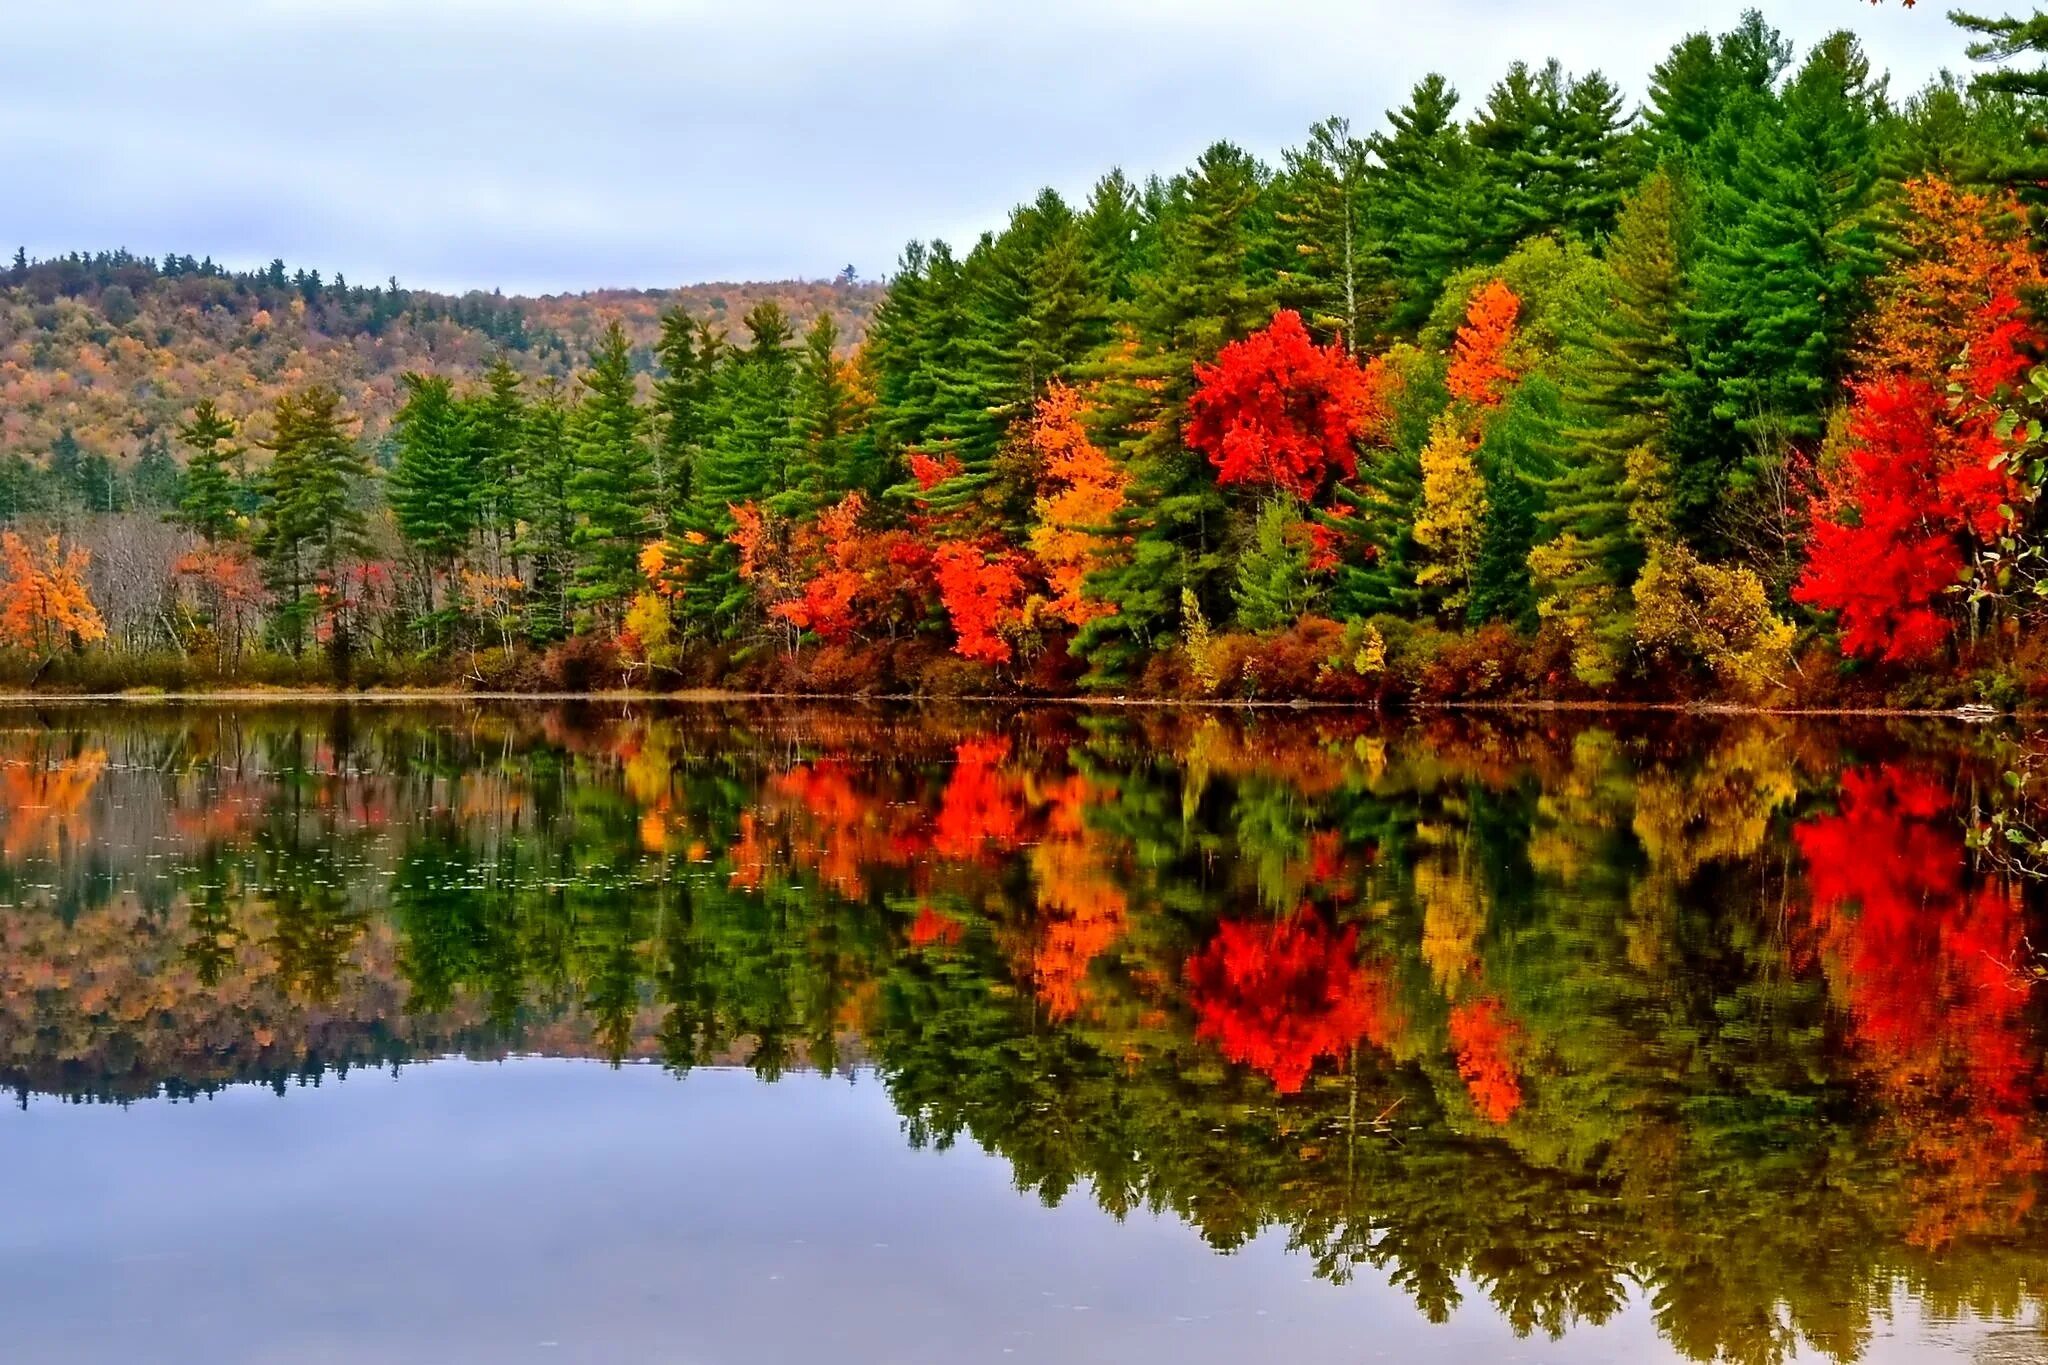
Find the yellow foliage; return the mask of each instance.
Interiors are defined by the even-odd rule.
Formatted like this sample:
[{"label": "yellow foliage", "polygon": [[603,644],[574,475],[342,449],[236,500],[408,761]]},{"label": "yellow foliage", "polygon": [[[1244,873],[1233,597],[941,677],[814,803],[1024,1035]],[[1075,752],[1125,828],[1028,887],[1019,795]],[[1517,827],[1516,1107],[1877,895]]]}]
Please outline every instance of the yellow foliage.
[{"label": "yellow foliage", "polygon": [[1463,608],[1467,599],[1486,509],[1484,484],[1473,455],[1473,444],[1455,412],[1447,411],[1435,420],[1429,440],[1421,452],[1422,506],[1414,525],[1414,540],[1428,552],[1431,560],[1417,571],[1417,585],[1440,592],[1445,609],[1453,611]]},{"label": "yellow foliage", "polygon": [[1673,542],[1655,546],[1635,589],[1637,642],[1655,657],[1702,663],[1726,686],[1752,695],[1776,684],[1790,660],[1795,629],[1771,611],[1767,590],[1757,574],[1743,567],[1722,567],[1702,561],[1683,545]]}]

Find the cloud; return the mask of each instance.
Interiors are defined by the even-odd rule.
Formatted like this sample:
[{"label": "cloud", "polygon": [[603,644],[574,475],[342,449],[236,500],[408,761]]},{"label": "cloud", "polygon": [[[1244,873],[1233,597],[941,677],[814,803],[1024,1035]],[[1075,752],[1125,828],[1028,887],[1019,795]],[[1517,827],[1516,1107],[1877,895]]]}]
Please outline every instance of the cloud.
[{"label": "cloud", "polygon": [[[1474,101],[1512,59],[1558,56],[1574,71],[1598,67],[1637,96],[1648,68],[1685,31],[1731,26],[1741,3],[1476,0],[1298,0],[1286,5],[1189,0],[1042,0],[1022,6],[963,0],[765,0],[741,5],[680,0],[215,0],[202,8],[136,0],[75,0],[11,13],[0,60],[0,234],[39,253],[122,245],[258,264],[273,256],[366,280],[393,274],[414,285],[531,291],[828,274],[847,262],[880,276],[912,235],[967,242],[1044,184],[1078,196],[1106,168],[1169,173],[1221,137],[1273,158],[1316,118],[1340,112],[1366,130],[1427,70],[1442,70]],[[1956,33],[1929,8],[1802,4],[1779,22],[1803,48],[1832,26],[1853,25],[1905,90],[1961,56]]]}]

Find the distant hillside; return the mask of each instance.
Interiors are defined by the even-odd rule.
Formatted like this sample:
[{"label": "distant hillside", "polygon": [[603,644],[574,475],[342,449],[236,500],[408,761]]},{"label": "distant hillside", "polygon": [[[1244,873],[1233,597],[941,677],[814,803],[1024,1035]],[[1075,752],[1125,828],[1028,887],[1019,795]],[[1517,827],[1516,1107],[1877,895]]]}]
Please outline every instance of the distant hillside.
[{"label": "distant hillside", "polygon": [[32,262],[17,254],[12,268],[0,267],[0,456],[44,456],[68,428],[83,451],[124,463],[172,434],[198,397],[210,396],[260,437],[264,412],[282,390],[314,382],[332,384],[364,419],[366,436],[378,436],[394,406],[399,376],[410,369],[470,375],[498,348],[528,373],[566,375],[581,361],[587,340],[612,316],[622,320],[648,367],[661,313],[675,305],[728,330],[756,303],[774,298],[804,327],[821,311],[835,312],[850,345],[861,338],[884,286],[813,281],[696,284],[668,290],[618,290],[528,298],[478,292],[456,296],[402,288],[395,281],[370,288],[274,264],[263,272],[232,273],[189,257],[154,259],[116,252]]}]

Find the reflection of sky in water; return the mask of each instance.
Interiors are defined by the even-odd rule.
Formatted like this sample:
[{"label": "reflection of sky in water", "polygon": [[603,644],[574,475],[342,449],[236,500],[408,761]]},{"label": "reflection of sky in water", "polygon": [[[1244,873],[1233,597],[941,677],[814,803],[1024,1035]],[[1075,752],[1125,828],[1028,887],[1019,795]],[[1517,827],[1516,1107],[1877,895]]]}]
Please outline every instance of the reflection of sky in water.
[{"label": "reflection of sky in water", "polygon": [[[1137,1215],[1119,1227],[1080,1190],[1053,1210],[1012,1189],[1008,1165],[965,1144],[943,1153],[911,1149],[879,1083],[799,1075],[770,1086],[741,1071],[701,1070],[682,1080],[653,1068],[527,1059],[497,1066],[447,1062],[289,1092],[237,1087],[198,1103],[71,1107],[41,1099],[0,1120],[0,1309],[8,1361],[331,1361],[1022,1362],[1486,1360],[1642,1361],[1671,1358],[1642,1303],[1560,1342],[1515,1338],[1476,1294],[1447,1326],[1431,1327],[1369,1268],[1347,1287],[1323,1283],[1270,1232],[1239,1254],[1219,1257],[1176,1219]],[[2042,1359],[2038,1334],[1925,1324],[1905,1302],[1865,1359]]]}]

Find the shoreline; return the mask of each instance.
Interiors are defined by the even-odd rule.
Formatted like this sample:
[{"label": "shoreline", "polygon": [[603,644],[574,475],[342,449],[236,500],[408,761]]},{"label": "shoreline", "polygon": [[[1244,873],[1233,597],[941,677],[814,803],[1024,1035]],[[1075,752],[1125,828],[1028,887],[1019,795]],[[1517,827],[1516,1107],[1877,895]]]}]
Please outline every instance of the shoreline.
[{"label": "shoreline", "polygon": [[1627,713],[1730,716],[1913,718],[1983,724],[2048,718],[2048,707],[2006,711],[1983,706],[1928,708],[1869,706],[1829,707],[1780,707],[1716,701],[1677,702],[1541,700],[1420,701],[1392,709],[1375,704],[1308,699],[1283,700],[981,694],[780,692],[704,688],[676,690],[620,689],[580,692],[478,691],[460,688],[352,689],[330,688],[289,689],[256,687],[169,691],[69,692],[0,689],[0,707],[78,704],[98,705],[347,703],[390,705],[465,702],[498,703],[667,703],[689,705],[778,702],[1036,707],[1363,712],[1389,716],[1466,711],[1516,713]]}]

